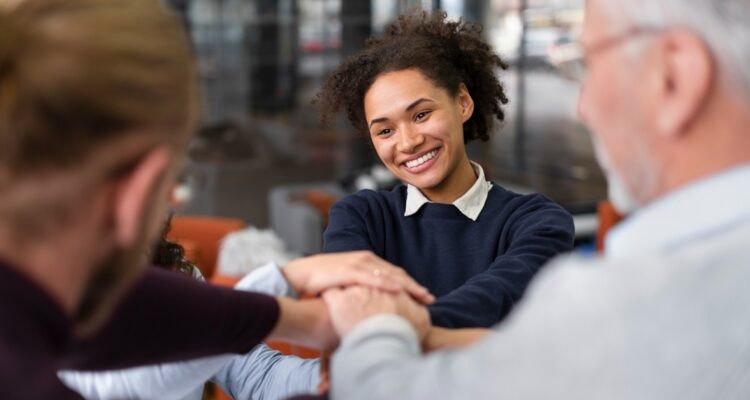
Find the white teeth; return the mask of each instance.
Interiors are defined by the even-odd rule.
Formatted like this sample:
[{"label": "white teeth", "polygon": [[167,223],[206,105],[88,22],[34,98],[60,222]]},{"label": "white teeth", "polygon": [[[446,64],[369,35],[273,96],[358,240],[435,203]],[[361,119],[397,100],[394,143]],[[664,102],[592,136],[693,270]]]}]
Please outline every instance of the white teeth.
[{"label": "white teeth", "polygon": [[404,164],[409,168],[414,168],[419,166],[423,164],[429,160],[435,157],[437,153],[437,150],[434,150],[430,152],[418,158],[419,159],[409,161]]}]

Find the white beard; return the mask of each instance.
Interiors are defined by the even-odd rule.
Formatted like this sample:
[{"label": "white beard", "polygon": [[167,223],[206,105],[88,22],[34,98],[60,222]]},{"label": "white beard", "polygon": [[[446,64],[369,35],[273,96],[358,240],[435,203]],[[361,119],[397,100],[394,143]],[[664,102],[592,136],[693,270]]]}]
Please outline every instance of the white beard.
[{"label": "white beard", "polygon": [[611,165],[608,154],[601,143],[593,134],[591,137],[594,147],[596,158],[606,177],[608,184],[608,196],[614,208],[622,215],[627,215],[637,210],[641,205],[632,194],[618,172],[614,170]]}]

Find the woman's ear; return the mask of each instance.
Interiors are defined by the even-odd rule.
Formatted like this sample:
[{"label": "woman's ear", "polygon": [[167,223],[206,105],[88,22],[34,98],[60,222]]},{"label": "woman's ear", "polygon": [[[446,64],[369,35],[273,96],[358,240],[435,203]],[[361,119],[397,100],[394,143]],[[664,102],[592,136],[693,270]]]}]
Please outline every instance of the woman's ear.
[{"label": "woman's ear", "polygon": [[171,157],[171,153],[166,146],[159,146],[148,151],[129,172],[120,177],[115,190],[113,212],[115,239],[121,246],[127,247],[140,240],[137,235],[142,234],[143,219],[154,214],[150,207],[160,207],[160,201],[167,201],[159,197],[164,187],[164,179],[169,169]]},{"label": "woman's ear", "polygon": [[473,114],[474,106],[474,102],[465,84],[461,83],[458,90],[458,96],[457,96],[462,117],[462,122],[466,122]]}]

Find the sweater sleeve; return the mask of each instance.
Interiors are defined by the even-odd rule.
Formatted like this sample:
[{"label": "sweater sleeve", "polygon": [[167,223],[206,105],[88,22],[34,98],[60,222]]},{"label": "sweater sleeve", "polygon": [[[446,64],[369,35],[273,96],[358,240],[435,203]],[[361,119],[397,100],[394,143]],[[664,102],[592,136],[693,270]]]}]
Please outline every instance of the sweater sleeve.
[{"label": "sweater sleeve", "polygon": [[367,208],[362,199],[354,195],[349,195],[333,205],[329,213],[329,220],[327,228],[324,234],[324,252],[338,252],[362,250],[370,250],[379,255],[379,253],[370,239],[371,235],[367,221]]},{"label": "sweater sleeve", "polygon": [[64,358],[61,367],[73,369],[113,369],[153,363],[174,361],[225,353],[244,353],[249,351],[271,332],[279,319],[279,306],[274,298],[262,294],[242,292],[206,285],[176,274],[152,268],[145,273],[116,309],[111,320],[94,336],[73,344]]},{"label": "sweater sleeve", "polygon": [[572,219],[568,212],[544,196],[536,195],[530,200],[519,206],[508,221],[510,228],[510,242],[502,246],[506,249],[497,256],[485,271],[470,278],[461,286],[440,298],[429,307],[433,325],[450,328],[473,327],[489,327],[502,320],[521,297],[536,272],[552,258],[559,254],[573,250],[574,230]]}]

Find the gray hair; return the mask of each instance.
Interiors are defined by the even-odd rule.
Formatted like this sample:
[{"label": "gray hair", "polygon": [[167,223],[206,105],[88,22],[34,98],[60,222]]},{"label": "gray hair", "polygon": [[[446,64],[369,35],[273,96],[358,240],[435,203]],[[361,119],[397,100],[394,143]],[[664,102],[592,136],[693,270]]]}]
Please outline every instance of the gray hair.
[{"label": "gray hair", "polygon": [[605,0],[613,16],[625,16],[628,23],[639,26],[657,28],[682,27],[692,30],[703,39],[717,60],[720,77],[728,86],[737,90],[740,95],[750,102],[750,1],[746,0]]}]

